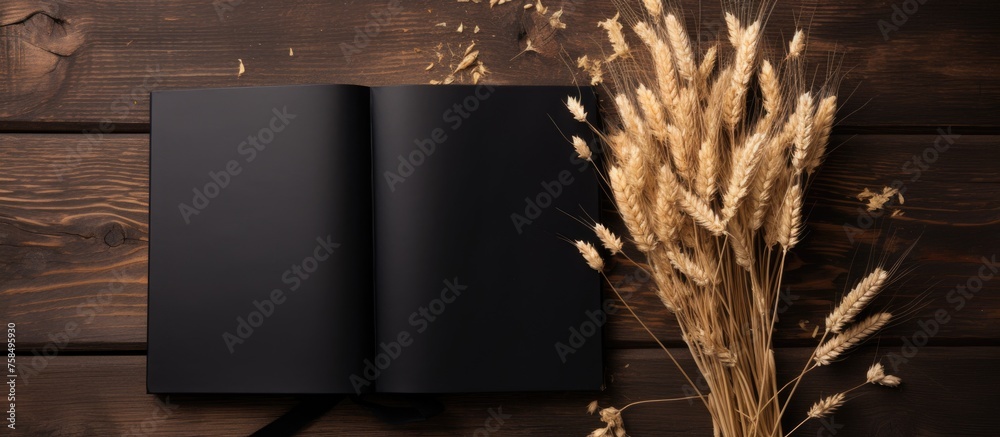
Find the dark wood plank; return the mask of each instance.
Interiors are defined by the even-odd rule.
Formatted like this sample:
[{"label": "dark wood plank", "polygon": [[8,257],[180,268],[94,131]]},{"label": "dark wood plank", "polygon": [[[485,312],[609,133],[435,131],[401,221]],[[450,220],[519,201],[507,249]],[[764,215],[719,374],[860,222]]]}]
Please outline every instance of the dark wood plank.
[{"label": "dark wood plank", "polygon": [[0,135],[0,162],[4,163],[0,183],[0,317],[18,324],[25,346],[42,347],[51,343],[61,350],[82,347],[145,349],[146,288],[148,241],[148,136],[116,136],[114,140],[92,142],[82,135]]},{"label": "dark wood plank", "polygon": [[[122,433],[168,435],[248,435],[289,408],[295,401],[287,396],[174,396],[159,398],[145,393],[144,356],[62,356],[52,359],[48,369],[16,385],[18,431],[27,435],[118,435]],[[438,398],[447,406],[444,413],[427,421],[404,426],[392,426],[377,422],[369,412],[347,401],[313,424],[303,435],[557,435],[585,435],[600,425],[598,419],[585,413],[585,405],[596,398],[602,406],[622,406],[632,401],[681,397],[692,391],[661,350],[611,350],[607,364],[607,390],[602,393],[559,393],[448,395]],[[1000,347],[925,348],[921,349],[912,362],[893,371],[905,381],[898,390],[868,385],[850,394],[847,404],[825,422],[813,421],[795,435],[853,435],[876,436],[989,436],[1000,424],[990,401],[1000,378],[993,370],[1000,362]],[[635,406],[623,413],[629,435],[692,436],[711,435],[711,423],[701,403],[679,402]],[[807,376],[787,412],[786,431],[795,425],[812,403],[824,396],[861,384],[875,353],[871,348],[854,351],[845,361]],[[809,352],[805,349],[787,349],[777,354],[782,382],[797,372]],[[491,416],[491,410],[507,416],[495,433],[475,434]],[[694,372],[687,352],[674,349],[674,353],[688,371]]]},{"label": "dark wood plank", "polygon": [[[875,303],[903,316],[883,335],[883,344],[901,346],[942,310],[949,318],[930,340],[932,345],[958,344],[977,345],[996,344],[1000,329],[993,321],[1000,304],[1000,280],[982,281],[981,289],[965,298],[954,288],[959,284],[976,284],[983,258],[997,257],[1000,231],[1000,171],[986,163],[1000,162],[999,136],[962,136],[914,179],[902,166],[934,144],[934,136],[860,136],[833,138],[839,145],[817,176],[807,201],[807,236],[787,262],[788,306],[781,316],[778,340],[787,345],[809,345],[813,326],[820,323],[843,291],[850,288],[874,258],[893,260],[919,237],[916,247],[902,267],[907,273],[886,290],[885,299]],[[113,135],[88,150],[80,135],[0,135],[0,162],[5,163],[0,186],[0,319],[19,323],[20,346],[39,351],[51,342],[63,350],[145,350],[148,177],[148,138],[141,135]],[[658,336],[674,346],[682,345],[675,323],[652,294],[642,270],[620,259],[612,265],[611,281],[619,286]],[[898,178],[906,181],[904,216],[878,219],[867,229],[858,224],[860,202],[851,197],[865,187],[876,189]],[[611,346],[651,346],[650,336],[619,306],[609,319],[606,335]],[[849,235],[844,228],[845,222],[859,229]],[[67,329],[67,323],[75,323],[78,329]],[[60,347],[63,335],[71,339]]]},{"label": "dark wood plank", "polygon": [[[158,89],[310,83],[358,83],[367,85],[417,83],[444,78],[472,40],[491,72],[486,81],[499,84],[563,84],[572,82],[575,70],[567,67],[562,50],[571,57],[602,52],[603,38],[594,23],[613,14],[611,2],[549,1],[549,8],[564,8],[566,29],[554,33],[546,21],[518,3],[489,8],[486,3],[407,1],[390,11],[389,2],[303,1],[293,3],[258,0],[199,2],[182,1],[66,0],[48,3],[58,7],[23,21],[36,3],[32,0],[6,0],[0,10],[0,39],[6,40],[0,70],[0,130],[81,129],[126,132],[148,129],[148,91]],[[810,24],[810,56],[819,75],[827,71],[830,58],[845,78],[840,93],[847,98],[844,126],[891,126],[903,128],[930,125],[1000,127],[1000,79],[995,73],[1000,64],[994,17],[1000,14],[999,3],[968,0],[924,3],[896,30],[883,35],[879,22],[893,23],[894,3],[877,0],[852,0],[833,3],[816,0],[780,0],[769,18],[770,40],[779,48],[798,22]],[[723,27],[718,2],[681,1],[693,25],[700,18],[702,39],[712,42]],[[436,60],[436,50],[445,54],[441,63],[428,72],[423,69]],[[538,51],[519,55],[530,39]],[[238,77],[239,59],[247,71]],[[455,31],[461,22],[467,27],[463,34]]]}]

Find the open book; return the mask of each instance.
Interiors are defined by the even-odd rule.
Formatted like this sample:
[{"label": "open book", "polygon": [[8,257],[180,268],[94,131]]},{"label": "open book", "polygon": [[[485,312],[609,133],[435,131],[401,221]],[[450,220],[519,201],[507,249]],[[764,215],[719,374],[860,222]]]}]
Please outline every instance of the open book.
[{"label": "open book", "polygon": [[575,134],[597,146],[588,125],[574,120],[564,106],[567,95],[580,96],[593,124],[597,124],[594,91],[572,87],[489,86],[394,86],[314,85],[154,92],[152,98],[147,390],[153,393],[341,393],[378,392],[421,393],[564,390],[597,390],[602,384],[600,279],[568,241],[593,238],[586,221],[598,218],[598,181],[592,164],[577,157],[568,140]]}]

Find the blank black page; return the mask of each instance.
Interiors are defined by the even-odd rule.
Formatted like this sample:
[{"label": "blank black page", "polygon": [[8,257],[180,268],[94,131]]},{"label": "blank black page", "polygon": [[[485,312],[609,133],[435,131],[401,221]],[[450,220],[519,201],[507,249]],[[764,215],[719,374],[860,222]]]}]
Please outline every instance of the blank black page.
[{"label": "blank black page", "polygon": [[592,164],[574,158],[568,135],[593,138],[585,124],[572,120],[564,105],[567,95],[582,95],[594,121],[596,113],[592,90],[567,87],[404,86],[373,89],[373,148],[376,230],[376,324],[381,356],[378,390],[388,392],[464,392],[598,389],[602,383],[600,329],[589,329],[584,344],[560,355],[556,343],[569,344],[573,330],[579,330],[600,307],[599,276],[585,265],[574,247],[564,239],[594,239],[589,229],[576,219],[598,216],[598,187]]},{"label": "blank black page", "polygon": [[[292,86],[156,92],[152,97],[150,247],[147,389],[156,393],[307,393],[352,392],[347,376],[362,370],[361,362],[373,346],[371,262],[371,206],[369,89],[352,86]],[[270,302],[274,289],[282,290],[281,303]],[[247,323],[240,336],[241,318]]]}]

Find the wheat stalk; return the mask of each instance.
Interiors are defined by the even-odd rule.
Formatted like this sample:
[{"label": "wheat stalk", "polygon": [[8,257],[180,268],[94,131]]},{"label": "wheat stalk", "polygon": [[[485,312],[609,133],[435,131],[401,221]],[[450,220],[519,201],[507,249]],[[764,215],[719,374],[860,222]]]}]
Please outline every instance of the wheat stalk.
[{"label": "wheat stalk", "polygon": [[[889,277],[884,269],[861,281],[827,317],[828,329],[800,374],[784,387],[778,387],[772,342],[786,257],[802,236],[804,193],[811,176],[822,162],[837,110],[837,98],[825,87],[816,92],[807,85],[805,61],[807,31],[798,28],[784,49],[769,50],[762,35],[768,7],[758,11],[740,10],[725,13],[726,33],[716,44],[695,44],[684,26],[685,19],[675,8],[658,0],[642,0],[645,14],[623,11],[597,24],[606,34],[611,54],[596,62],[584,55],[576,59],[581,68],[605,67],[616,113],[607,132],[598,132],[609,150],[605,173],[629,240],[640,252],[655,283],[654,292],[668,311],[675,313],[683,337],[709,388],[697,396],[709,410],[718,436],[782,437],[782,415],[799,382],[811,369],[831,363],[888,323],[892,315],[884,312],[854,323]],[[625,435],[620,410],[606,408],[600,411],[606,425],[592,435]],[[622,251],[622,240],[603,224],[592,227],[601,245],[613,255]],[[806,419],[824,417],[840,406],[851,389],[819,401]],[[598,270],[605,267],[595,246],[575,243],[589,266]],[[577,99],[568,98],[566,104],[575,119],[586,122],[587,115]],[[899,379],[883,372],[870,374],[871,383],[892,386]],[[624,29],[630,29],[641,42],[634,50],[628,44]],[[574,137],[572,143],[580,157],[590,151]],[[770,53],[788,53],[768,60]]]}]

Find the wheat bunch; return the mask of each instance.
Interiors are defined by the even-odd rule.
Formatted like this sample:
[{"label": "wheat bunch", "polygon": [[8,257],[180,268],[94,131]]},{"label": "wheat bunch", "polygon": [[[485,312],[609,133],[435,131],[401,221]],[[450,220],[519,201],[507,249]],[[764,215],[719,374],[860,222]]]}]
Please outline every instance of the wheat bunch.
[{"label": "wheat bunch", "polygon": [[[889,273],[880,267],[857,284],[827,318],[827,331],[797,379],[779,389],[776,379],[772,338],[785,257],[800,241],[805,187],[823,159],[836,114],[837,99],[829,87],[815,90],[805,86],[803,57],[807,47],[806,33],[799,28],[793,35],[783,56],[770,56],[764,36],[764,13],[727,13],[725,39],[702,51],[687,32],[682,15],[655,0],[643,0],[644,12],[624,11],[599,23],[611,45],[610,55],[600,61],[586,58],[585,67],[608,68],[607,74],[591,72],[592,78],[611,78],[608,88],[617,116],[604,132],[595,128],[609,150],[605,174],[631,242],[643,256],[656,283],[656,294],[675,315],[686,343],[710,390],[697,396],[710,411],[717,435],[782,437],[781,417],[801,378],[815,367],[829,364],[887,324],[892,315],[881,312],[853,325],[855,319],[885,285]],[[630,406],[604,409],[600,417],[608,424],[594,435],[624,434],[620,412]],[[844,403],[848,390],[816,403],[805,419],[824,417]],[[622,250],[622,240],[604,225],[596,224],[595,235],[612,255]],[[605,264],[595,246],[579,240],[575,243],[590,267],[602,271]],[[898,378],[872,370],[867,382],[889,386],[898,385]],[[577,120],[586,123],[586,113],[576,98],[569,96],[565,105]],[[573,137],[573,145],[588,161],[591,153]],[[632,36],[642,44],[628,45]]]}]

